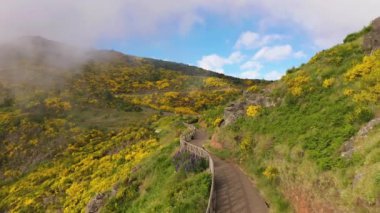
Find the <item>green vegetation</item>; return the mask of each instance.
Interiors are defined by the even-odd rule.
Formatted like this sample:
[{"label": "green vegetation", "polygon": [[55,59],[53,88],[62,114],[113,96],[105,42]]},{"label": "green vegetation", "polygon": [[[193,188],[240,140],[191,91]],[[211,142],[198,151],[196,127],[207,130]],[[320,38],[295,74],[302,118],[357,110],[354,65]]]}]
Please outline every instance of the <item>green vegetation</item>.
[{"label": "green vegetation", "polygon": [[[242,80],[179,64],[127,56],[116,52],[98,51],[89,53],[90,60],[70,66],[54,66],[47,61],[41,60],[45,51],[39,51],[42,55],[30,58],[20,50],[10,55],[16,59],[5,61],[10,70],[3,71],[0,86],[0,212],[43,212],[47,211],[84,212],[95,197],[103,195],[102,212],[201,212],[205,210],[210,186],[210,175],[206,168],[207,162],[195,158],[191,154],[178,152],[178,137],[184,129],[183,121],[200,122],[196,125],[209,127],[209,131],[216,131],[216,139],[225,149],[210,149],[225,159],[236,160],[253,178],[275,212],[291,212],[304,204],[329,211],[354,212],[375,212],[379,208],[380,186],[380,126],[376,126],[364,137],[354,137],[361,127],[380,114],[380,49],[366,56],[361,45],[364,36],[371,28],[364,28],[361,32],[349,35],[342,44],[320,52],[307,63],[297,68],[291,68],[280,81],[270,82]],[[223,122],[223,112],[228,103],[257,97],[272,98],[276,104],[270,107],[248,101],[242,117],[227,127],[218,128]],[[27,70],[22,79],[14,79],[10,73],[17,70]],[[54,48],[59,44],[44,45]]]},{"label": "green vegetation", "polygon": [[211,181],[210,173],[207,172],[187,173],[183,170],[176,172],[175,166],[172,161],[172,156],[177,146],[178,142],[169,144],[165,146],[155,154],[145,160],[137,170],[131,175],[126,184],[121,186],[117,195],[108,203],[103,212],[193,212],[202,212],[206,209],[207,205]]},{"label": "green vegetation", "polygon": [[[193,171],[176,171],[172,158],[179,144],[174,141],[184,128],[182,124],[183,120],[195,120],[189,115],[196,115],[204,110],[227,103],[235,98],[245,86],[244,81],[216,74],[209,77],[209,72],[199,69],[190,75],[187,67],[185,71],[169,70],[184,66],[173,64],[164,67],[146,59],[134,58],[113,52],[91,52],[93,59],[81,66],[75,66],[68,70],[25,55],[19,52],[17,59],[10,61],[9,67],[24,65],[31,69],[23,69],[32,77],[27,80],[7,78],[9,73],[2,73],[0,87],[0,211],[19,212],[43,212],[47,211],[84,212],[95,197],[104,195],[104,211],[119,212],[131,211],[136,212],[184,212],[191,208],[193,212],[203,212],[207,206],[210,184],[210,174],[203,169],[204,161]],[[33,76],[39,76],[44,71],[49,74],[49,83],[33,82]],[[209,78],[214,82],[224,82],[216,86],[207,84]],[[45,45],[54,48],[55,44]],[[40,80],[48,81],[46,76]]]},{"label": "green vegetation", "polygon": [[[365,56],[361,46],[362,36],[369,30],[367,28],[359,33],[348,36],[345,43],[319,53],[306,64],[298,68],[294,68],[279,81],[271,85],[271,92],[270,96],[280,100],[275,107],[262,108],[259,114],[255,107],[248,107],[247,115],[217,134],[220,141],[228,147],[232,147],[231,152],[247,171],[254,176],[260,187],[267,196],[271,204],[277,206],[280,213],[288,206],[277,196],[281,192],[290,199],[295,207],[299,205],[292,194],[302,192],[307,192],[303,195],[305,203],[324,203],[326,208],[336,209],[342,211],[375,211],[379,197],[380,184],[377,180],[380,173],[379,160],[374,156],[378,154],[378,142],[377,135],[371,135],[360,144],[354,145],[352,156],[342,156],[342,148],[349,139],[356,134],[360,127],[379,114],[380,86],[380,49],[369,56]],[[371,156],[370,161],[366,155]]]},{"label": "green vegetation", "polygon": [[368,27],[364,27],[361,31],[347,35],[345,39],[344,38],[344,43],[351,42],[357,40],[359,38],[360,38],[367,33],[371,31],[371,26],[366,26]]}]

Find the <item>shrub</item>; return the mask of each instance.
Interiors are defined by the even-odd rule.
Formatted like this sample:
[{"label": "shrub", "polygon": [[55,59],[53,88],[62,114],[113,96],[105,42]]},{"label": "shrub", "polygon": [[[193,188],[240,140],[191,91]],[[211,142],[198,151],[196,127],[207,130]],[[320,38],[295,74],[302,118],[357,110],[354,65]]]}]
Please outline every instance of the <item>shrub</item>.
[{"label": "shrub", "polygon": [[354,90],[350,89],[345,89],[343,93],[345,96],[352,96],[354,94]]},{"label": "shrub", "polygon": [[362,36],[367,33],[371,31],[371,26],[366,26],[368,27],[365,27],[359,32],[354,33],[347,35],[345,39],[344,38],[344,43],[346,43],[354,41]]},{"label": "shrub", "polygon": [[332,86],[334,84],[335,80],[335,78],[328,78],[330,79],[326,79],[323,81],[323,85],[321,85],[325,88],[328,88]]},{"label": "shrub", "polygon": [[263,174],[266,178],[270,180],[274,180],[277,176],[278,175],[278,171],[275,167],[271,166],[267,166],[263,173]]},{"label": "shrub", "polygon": [[223,121],[223,119],[219,117],[215,119],[213,123],[213,126],[218,127]]},{"label": "shrub", "polygon": [[252,86],[250,86],[247,90],[247,92],[253,93],[258,91],[258,86],[254,85]]},{"label": "shrub", "polygon": [[180,150],[174,155],[173,160],[173,162],[175,166],[177,172],[179,171],[183,171],[187,173],[194,172],[200,172],[204,170],[208,167],[208,162],[203,158],[199,157],[196,155],[185,150]]},{"label": "shrub", "polygon": [[258,115],[262,108],[261,106],[257,105],[252,105],[248,106],[248,107],[246,111],[246,115],[250,117],[254,117]]},{"label": "shrub", "polygon": [[219,78],[213,77],[209,77],[205,79],[204,78],[204,83],[206,87],[226,87],[230,85],[224,80]]}]

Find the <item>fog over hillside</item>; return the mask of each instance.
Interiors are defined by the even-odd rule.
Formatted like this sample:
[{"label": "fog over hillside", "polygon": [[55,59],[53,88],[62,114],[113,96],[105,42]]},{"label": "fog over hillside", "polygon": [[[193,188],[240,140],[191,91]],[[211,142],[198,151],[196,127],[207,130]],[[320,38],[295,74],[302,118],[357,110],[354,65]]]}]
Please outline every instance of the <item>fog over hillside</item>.
[{"label": "fog over hillside", "polygon": [[241,19],[248,19],[259,20],[263,29],[268,25],[275,25],[283,23],[294,23],[311,36],[317,45],[328,46],[340,40],[347,34],[365,25],[378,15],[379,1],[375,0],[356,1],[334,0],[327,3],[316,0],[306,1],[287,0],[279,2],[274,0],[241,0],[237,1],[223,0],[213,0],[209,1],[191,0],[184,2],[173,0],[162,0],[158,1],[142,0],[138,1],[130,0],[114,0],[110,3],[100,0],[85,0],[81,1],[69,0],[60,0],[56,1],[42,0],[29,1],[17,0],[3,0],[0,10],[0,28],[5,30],[0,34],[0,39],[11,39],[15,37],[27,35],[37,35],[56,40],[81,45],[92,45],[98,41],[105,39],[125,39],[139,37],[145,37],[151,39],[158,35],[168,35],[168,30],[175,34],[186,34],[195,26],[203,25],[206,20],[206,13],[213,14],[227,22],[236,22]]}]

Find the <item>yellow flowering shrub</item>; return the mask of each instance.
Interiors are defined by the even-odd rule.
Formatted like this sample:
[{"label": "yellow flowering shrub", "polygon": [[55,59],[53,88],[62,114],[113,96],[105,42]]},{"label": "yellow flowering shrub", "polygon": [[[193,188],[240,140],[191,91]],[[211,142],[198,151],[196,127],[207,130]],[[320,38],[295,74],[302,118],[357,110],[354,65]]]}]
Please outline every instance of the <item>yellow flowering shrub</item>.
[{"label": "yellow flowering shrub", "polygon": [[161,90],[164,89],[168,88],[170,85],[169,81],[166,79],[162,80],[160,80],[156,82],[156,84],[157,88]]},{"label": "yellow flowering shrub", "polygon": [[[14,203],[11,211],[18,212],[25,210],[25,206],[30,206],[33,208],[41,208],[39,200],[47,198],[50,199],[55,199],[60,203],[45,203],[43,208],[53,208],[55,204],[63,208],[63,212],[81,212],[93,196],[98,193],[104,192],[110,189],[117,183],[126,179],[133,168],[159,145],[156,139],[151,139],[149,130],[144,128],[128,128],[116,132],[112,132],[105,134],[97,130],[95,130],[82,134],[76,138],[79,141],[84,139],[85,144],[79,144],[75,143],[67,148],[68,151],[56,159],[51,161],[48,165],[43,165],[38,167],[16,182],[6,185],[0,189],[1,194],[12,192],[6,198],[8,202]],[[10,170],[4,173],[9,176],[17,175],[18,171]],[[26,195],[33,190],[33,197]]]},{"label": "yellow flowering shrub", "polygon": [[204,78],[204,82],[203,80],[205,86],[208,87],[225,87],[230,85],[224,80],[219,78],[213,77],[209,77],[205,79]]},{"label": "yellow flowering shrub", "polygon": [[345,89],[343,92],[344,95],[347,96],[352,96],[354,94],[354,90],[350,89]]},{"label": "yellow flowering shrub", "polygon": [[285,81],[288,87],[289,92],[294,96],[298,96],[302,95],[303,91],[304,91],[303,87],[310,81],[310,77],[308,77],[305,73],[301,72],[302,73],[292,78],[287,76],[285,77],[284,78]]},{"label": "yellow flowering shrub", "polygon": [[335,78],[328,78],[330,79],[325,79],[323,82],[322,86],[325,88],[328,88],[332,86],[335,82]]},{"label": "yellow flowering shrub", "polygon": [[241,152],[246,153],[248,150],[249,152],[249,150],[251,146],[251,142],[249,138],[245,138],[240,142],[239,147]]},{"label": "yellow flowering shrub", "polygon": [[62,101],[60,98],[54,97],[52,98],[48,98],[44,100],[44,103],[47,108],[52,110],[56,112],[61,112],[70,110],[72,107],[70,103],[66,101]]},{"label": "yellow flowering shrub", "polygon": [[252,105],[248,106],[248,107],[246,111],[246,115],[250,117],[254,117],[258,115],[262,108],[261,106],[257,105]]},{"label": "yellow flowering shrub", "polygon": [[359,103],[375,103],[377,101],[378,97],[379,96],[375,94],[368,91],[362,90],[364,91],[362,91],[358,93],[353,96],[353,101]]},{"label": "yellow flowering shrub", "polygon": [[253,93],[258,91],[258,86],[254,85],[252,86],[250,86],[247,90],[247,92],[249,92]]},{"label": "yellow flowering shrub", "polygon": [[223,119],[219,117],[215,119],[213,123],[213,126],[218,127],[221,123],[223,120]]},{"label": "yellow flowering shrub", "polygon": [[272,180],[276,178],[278,174],[278,170],[274,167],[273,166],[269,166],[264,170],[263,174],[267,179]]},{"label": "yellow flowering shrub", "polygon": [[364,57],[362,63],[359,64],[355,66],[351,69],[345,74],[345,79],[348,81],[352,81],[356,79],[367,75],[374,71],[377,71],[377,73],[380,69],[380,50],[378,50],[376,51],[370,55]]},{"label": "yellow flowering shrub", "polygon": [[300,96],[302,94],[303,90],[301,87],[297,86],[293,87],[290,87],[289,89],[290,93],[294,96]]},{"label": "yellow flowering shrub", "polygon": [[195,112],[190,108],[186,107],[176,107],[175,109],[174,107],[174,112],[177,114],[191,114],[189,115],[193,114],[193,115],[197,113]]},{"label": "yellow flowering shrub", "polygon": [[379,102],[380,96],[380,50],[377,50],[370,55],[364,57],[361,63],[358,64],[348,71],[347,71],[345,75],[345,79],[350,82],[355,80],[355,91],[345,90],[344,94],[348,96],[349,95],[353,96],[353,101],[360,103],[364,103],[366,104]]}]

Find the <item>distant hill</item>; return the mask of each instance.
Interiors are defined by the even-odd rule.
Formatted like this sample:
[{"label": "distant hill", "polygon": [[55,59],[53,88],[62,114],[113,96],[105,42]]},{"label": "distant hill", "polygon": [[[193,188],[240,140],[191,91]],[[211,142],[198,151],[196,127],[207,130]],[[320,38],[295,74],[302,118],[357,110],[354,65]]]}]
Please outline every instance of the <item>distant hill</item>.
[{"label": "distant hill", "polygon": [[27,37],[22,37],[7,43],[0,45],[0,79],[11,83],[19,82],[23,84],[42,86],[49,86],[61,84],[63,79],[68,77],[73,74],[78,73],[85,64],[92,62],[110,63],[116,65],[130,67],[135,67],[148,65],[152,66],[155,70],[163,69],[176,71],[184,75],[211,77],[216,77],[225,79],[237,83],[241,83],[240,79],[213,72],[196,67],[184,64],[153,59],[139,57],[128,55],[115,51],[88,49],[80,48],[57,42],[36,36],[31,36]]}]

